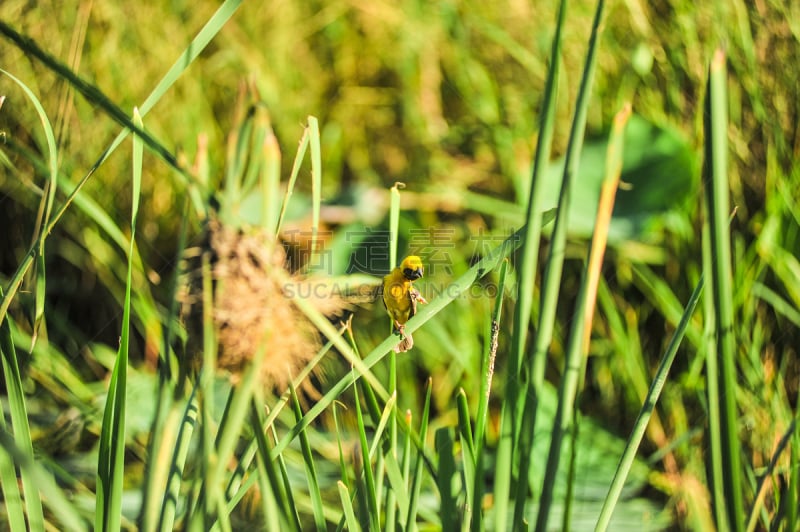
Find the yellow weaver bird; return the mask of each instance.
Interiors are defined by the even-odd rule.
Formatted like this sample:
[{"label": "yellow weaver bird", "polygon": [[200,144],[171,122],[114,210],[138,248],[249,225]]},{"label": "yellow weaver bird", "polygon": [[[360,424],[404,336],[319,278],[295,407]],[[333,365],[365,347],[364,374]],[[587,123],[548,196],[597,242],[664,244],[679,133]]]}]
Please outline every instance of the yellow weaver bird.
[{"label": "yellow weaver bird", "polygon": [[383,302],[393,322],[395,332],[401,336],[402,340],[393,350],[398,353],[409,351],[413,346],[413,339],[410,333],[405,333],[405,323],[416,314],[417,302],[427,303],[418,290],[414,288],[412,283],[423,276],[424,269],[420,257],[412,255],[405,258],[399,267],[394,268],[383,280]]}]

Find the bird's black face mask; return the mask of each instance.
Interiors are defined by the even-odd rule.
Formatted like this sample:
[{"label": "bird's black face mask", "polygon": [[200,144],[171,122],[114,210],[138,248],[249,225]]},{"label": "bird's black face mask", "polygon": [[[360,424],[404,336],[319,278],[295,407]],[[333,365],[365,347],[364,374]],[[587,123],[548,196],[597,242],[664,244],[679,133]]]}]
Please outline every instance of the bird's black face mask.
[{"label": "bird's black face mask", "polygon": [[422,267],[415,269],[406,268],[403,270],[403,274],[406,279],[410,281],[415,281],[423,276],[423,269]]}]

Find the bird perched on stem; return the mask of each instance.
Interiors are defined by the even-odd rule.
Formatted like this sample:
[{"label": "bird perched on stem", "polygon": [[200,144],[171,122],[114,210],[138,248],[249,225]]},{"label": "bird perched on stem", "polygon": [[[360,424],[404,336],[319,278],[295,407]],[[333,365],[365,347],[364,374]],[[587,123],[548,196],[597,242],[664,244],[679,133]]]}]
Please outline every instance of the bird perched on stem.
[{"label": "bird perched on stem", "polygon": [[417,302],[427,303],[418,290],[414,288],[412,283],[422,277],[424,269],[420,257],[412,255],[405,258],[399,267],[394,268],[389,274],[384,277],[383,286],[383,302],[393,322],[394,332],[401,336],[402,340],[393,350],[398,353],[409,351],[413,346],[413,339],[410,333],[405,333],[405,323],[416,314]]}]

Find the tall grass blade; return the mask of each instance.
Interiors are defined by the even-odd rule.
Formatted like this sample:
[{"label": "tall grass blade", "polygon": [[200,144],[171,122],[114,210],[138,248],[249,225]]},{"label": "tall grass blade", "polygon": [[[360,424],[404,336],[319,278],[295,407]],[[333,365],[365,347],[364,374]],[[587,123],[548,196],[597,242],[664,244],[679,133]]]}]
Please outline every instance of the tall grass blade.
[{"label": "tall grass blade", "polygon": [[[7,315],[0,319],[0,354],[2,354],[2,366],[13,430],[13,442],[18,453],[28,461],[33,462],[33,451],[24,394],[17,356],[12,337],[11,325]],[[44,519],[39,489],[30,471],[26,468],[21,468],[20,475],[25,496],[25,507],[31,530],[44,530]],[[3,470],[3,491],[9,494],[9,513],[14,506],[19,504],[19,490],[14,469],[14,457],[7,448],[3,456],[8,468]],[[23,527],[16,530],[25,530],[23,512],[11,516],[8,524],[18,526],[21,518]],[[0,298],[4,295],[0,286]],[[3,419],[3,428],[5,431],[5,419]]]},{"label": "tall grass blade", "polygon": [[[312,505],[314,520],[315,525],[318,531],[325,531],[326,527],[321,493],[313,457],[311,445],[306,431],[304,430],[299,435],[301,447]],[[289,389],[292,395],[295,418],[299,421],[303,415],[299,400],[294,389]]]},{"label": "tall grass blade", "polygon": [[337,485],[341,501],[346,524],[349,531],[356,532],[360,532],[361,528],[359,523],[355,516],[350,497],[350,493],[345,483],[341,481],[337,481]]},{"label": "tall grass blade", "polygon": [[542,208],[542,176],[549,161],[555,121],[557,88],[561,61],[562,33],[566,17],[567,1],[561,0],[559,7],[550,56],[550,64],[545,85],[542,107],[541,125],[538,137],[527,204],[526,227],[522,249],[522,260],[514,320],[510,362],[508,368],[507,388],[501,416],[501,432],[498,446],[495,491],[496,501],[495,530],[505,530],[509,504],[511,484],[520,479],[512,479],[515,444],[518,440],[517,430],[526,390],[530,382],[520,380],[520,372],[527,342],[527,332],[530,321],[538,257],[538,251],[543,221],[540,215]]},{"label": "tall grass blade", "polygon": [[[409,490],[410,494],[408,513],[405,521],[406,525],[405,530],[412,531],[416,531],[417,527],[416,523],[418,503],[421,489],[422,481],[423,467],[425,459],[421,451],[417,455],[411,486]],[[420,436],[420,441],[424,443],[427,439],[427,435],[429,420],[432,385],[432,381],[429,377],[426,384],[426,394],[423,406],[422,415],[419,432]]]},{"label": "tall grass blade", "polygon": [[[359,440],[359,457],[361,467],[356,469],[357,476],[363,474],[364,482],[361,489],[365,500],[367,513],[369,517],[367,522],[369,530],[380,530],[380,514],[373,471],[370,456],[365,426],[360,404],[357,387],[354,387],[354,401],[356,412],[357,424]],[[362,513],[366,508],[362,508]]]},{"label": "tall grass blade", "polygon": [[261,502],[267,529],[272,530],[286,529],[288,522],[286,508],[286,499],[283,495],[282,485],[277,476],[274,463],[270,457],[268,442],[265,433],[266,427],[262,410],[264,402],[261,392],[257,390],[254,399],[250,405],[251,417],[254,435],[257,445],[257,466],[258,485],[261,492]]},{"label": "tall grass blade", "polygon": [[450,428],[444,427],[437,430],[435,434],[435,445],[438,461],[436,481],[440,497],[440,513],[442,530],[454,531],[458,529],[457,524],[457,511],[455,495],[453,491],[453,483],[456,471],[453,450],[454,444]]},{"label": "tall grass blade", "polygon": [[[390,190],[389,231],[389,269],[398,267],[398,250],[400,203],[400,190],[406,186],[398,181]],[[396,393],[397,387],[397,354],[392,350],[389,354],[389,377],[388,388],[392,393]],[[386,532],[393,532],[396,520],[395,514],[396,510],[394,503],[394,493],[390,490],[387,494],[387,507]],[[396,462],[397,456],[397,426],[393,413],[389,428],[390,448],[389,452]],[[389,330],[393,332],[393,325],[390,320]]]},{"label": "tall grass blade", "polygon": [[[118,530],[120,526],[125,452],[125,428],[128,358],[129,353],[132,281],[134,248],[142,174],[143,142],[138,136],[133,138],[131,236],[128,257],[128,266],[120,343],[116,361],[111,377],[101,431],[98,464],[97,506],[95,517],[96,530]],[[143,126],[138,110],[134,109],[134,122],[140,130]]]},{"label": "tall grass blade", "polygon": [[317,118],[309,115],[308,120],[310,146],[311,168],[312,204],[312,227],[311,250],[315,257],[318,252],[318,244],[321,202],[322,174],[321,149],[319,124]]},{"label": "tall grass blade", "polygon": [[160,507],[159,524],[157,528],[145,528],[145,530],[174,530],[175,520],[177,512],[182,476],[188,455],[193,433],[196,427],[199,408],[197,396],[198,387],[195,383],[182,414],[178,420],[179,430],[174,443],[174,451],[170,460],[169,474],[167,478],[162,500]]},{"label": "tall grass blade", "polygon": [[602,508],[595,530],[599,532],[607,530],[615,507],[618,501],[644,435],[649,421],[659,399],[673,362],[688,327],[704,288],[704,278],[701,277],[689,300],[653,379],[644,402],[629,437]]},{"label": "tall grass blade", "polygon": [[266,433],[269,429],[261,414],[260,402],[252,401],[251,406],[251,414],[258,423],[259,430],[255,430],[255,437],[258,448],[257,459],[264,471],[259,471],[259,477],[265,474],[266,478],[259,478],[259,482],[268,485],[269,497],[275,501],[271,505],[277,506],[281,523],[287,526],[290,522],[295,530],[299,530],[295,510],[290,505],[290,500],[287,494],[282,478],[279,478],[275,465],[275,460],[271,459],[269,442]]},{"label": "tall grass blade", "polygon": [[474,500],[474,487],[476,483],[476,475],[475,448],[473,438],[466,392],[461,388],[456,396],[457,404],[459,437],[461,442],[461,449],[463,469],[463,488],[465,493],[463,519],[461,525],[461,530],[468,530],[471,522],[474,509],[471,502]]},{"label": "tall grass blade", "polygon": [[[596,68],[599,37],[604,8],[604,0],[598,0],[591,32],[585,65],[576,103],[576,109],[570,133],[563,179],[559,196],[558,209],[543,281],[542,303],[533,361],[534,365],[532,381],[538,382],[543,371],[544,358],[551,342],[563,266],[565,249],[569,199],[579,164],[594,73]],[[546,529],[552,502],[554,482],[559,462],[563,432],[567,428],[566,420],[571,418],[580,364],[576,367],[572,364],[580,358],[578,344],[573,346],[573,356],[567,355],[569,361],[562,380],[559,404],[548,456],[537,517],[536,530],[542,532]],[[518,510],[523,503],[518,495],[515,510],[515,525],[521,525],[522,513]],[[574,334],[579,332],[582,339],[583,315],[573,323]],[[530,417],[532,425],[523,428],[522,433],[531,433],[535,424],[535,415]],[[528,403],[535,413],[536,403]],[[576,342],[575,336],[569,341]]]},{"label": "tall grass blade", "polygon": [[475,449],[474,454],[475,479],[473,487],[471,529],[474,531],[483,530],[484,522],[481,509],[485,486],[483,467],[483,453],[491,390],[498,345],[506,278],[509,261],[503,260],[498,277],[497,295],[491,320],[486,337],[489,338],[484,350],[481,367],[481,381],[473,440]]},{"label": "tall grass blade", "polygon": [[263,208],[262,225],[268,234],[277,234],[277,228],[280,215],[278,208],[279,204],[278,199],[279,195],[281,160],[281,152],[271,124],[267,124],[262,150],[263,167],[261,180]]},{"label": "tall grass blade", "polygon": [[709,230],[711,257],[709,287],[709,298],[713,300],[716,352],[708,353],[708,357],[716,357],[719,364],[719,390],[717,395],[709,386],[709,401],[718,404],[720,433],[710,433],[710,439],[720,439],[724,501],[715,496],[714,505],[726,509],[727,523],[716,523],[721,528],[726,527],[738,531],[743,530],[745,515],[743,505],[740,447],[736,405],[736,351],[733,316],[733,295],[729,222],[730,211],[727,166],[728,151],[727,138],[726,56],[721,49],[715,52],[709,70],[709,82],[705,110],[705,171],[707,175],[705,193]]},{"label": "tall grass blade", "polygon": [[297,178],[304,158],[309,145],[310,130],[309,126],[306,126],[297,149],[289,179],[287,183],[287,188],[283,200],[275,232],[276,236],[280,233]]},{"label": "tall grass blade", "polygon": [[[20,493],[16,468],[11,454],[4,449],[0,454],[0,481],[7,520],[7,525],[10,532],[25,532],[27,529],[24,509]],[[6,331],[0,330],[0,348],[4,351],[8,343]],[[5,417],[0,415],[0,432],[8,432]]]}]

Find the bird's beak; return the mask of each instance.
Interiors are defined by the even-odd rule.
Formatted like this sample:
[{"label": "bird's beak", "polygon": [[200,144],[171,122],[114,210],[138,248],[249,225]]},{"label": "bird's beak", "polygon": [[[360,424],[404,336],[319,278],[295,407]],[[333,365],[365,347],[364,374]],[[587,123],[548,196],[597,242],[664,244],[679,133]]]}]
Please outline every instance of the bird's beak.
[{"label": "bird's beak", "polygon": [[423,269],[424,268],[420,267],[416,269],[405,268],[403,272],[405,278],[411,281],[417,280],[423,276]]}]

